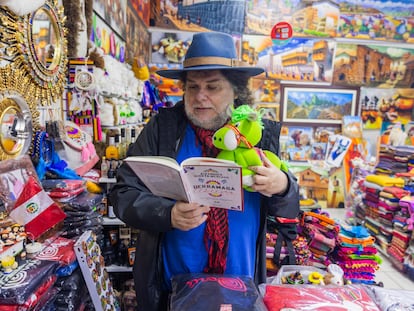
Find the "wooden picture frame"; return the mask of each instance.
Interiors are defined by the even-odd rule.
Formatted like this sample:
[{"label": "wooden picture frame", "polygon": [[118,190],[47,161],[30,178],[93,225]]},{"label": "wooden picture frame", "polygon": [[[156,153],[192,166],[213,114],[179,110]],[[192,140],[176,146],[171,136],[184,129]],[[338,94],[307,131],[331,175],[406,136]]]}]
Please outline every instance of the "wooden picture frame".
[{"label": "wooden picture frame", "polygon": [[281,119],[284,124],[307,124],[316,126],[327,125],[334,125],[341,126],[343,115],[356,115],[358,110],[359,96],[359,88],[348,88],[324,86],[308,85],[282,85],[281,90]]}]

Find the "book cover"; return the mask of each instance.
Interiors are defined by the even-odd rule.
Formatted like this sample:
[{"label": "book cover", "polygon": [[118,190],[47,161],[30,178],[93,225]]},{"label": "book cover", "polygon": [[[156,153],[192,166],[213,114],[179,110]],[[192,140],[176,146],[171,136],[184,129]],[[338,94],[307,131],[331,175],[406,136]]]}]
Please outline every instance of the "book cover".
[{"label": "book cover", "polygon": [[195,202],[212,207],[224,208],[239,211],[244,211],[243,201],[242,172],[241,167],[234,162],[215,158],[201,157],[194,157],[183,161],[180,166],[174,159],[161,156],[134,156],[129,157],[124,160],[133,170],[141,180],[153,194],[171,199],[189,202]]}]

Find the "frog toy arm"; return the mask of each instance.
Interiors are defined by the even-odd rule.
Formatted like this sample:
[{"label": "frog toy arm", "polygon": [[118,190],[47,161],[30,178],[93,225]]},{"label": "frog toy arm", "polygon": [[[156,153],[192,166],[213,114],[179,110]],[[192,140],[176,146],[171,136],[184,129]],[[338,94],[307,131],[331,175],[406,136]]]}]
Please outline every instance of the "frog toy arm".
[{"label": "frog toy arm", "polygon": [[267,157],[276,167],[287,172],[287,166],[285,162],[281,161],[277,155],[268,150],[263,150],[253,147],[261,141],[263,124],[261,119],[262,111],[257,111],[247,105],[242,105],[234,109],[232,107],[229,112],[231,117],[230,121],[221,128],[217,130],[213,136],[213,143],[220,151],[217,157],[219,158],[233,161],[242,166],[242,177],[244,189],[252,192],[253,178],[254,172],[248,168],[251,166],[259,166],[263,164],[263,156]]}]

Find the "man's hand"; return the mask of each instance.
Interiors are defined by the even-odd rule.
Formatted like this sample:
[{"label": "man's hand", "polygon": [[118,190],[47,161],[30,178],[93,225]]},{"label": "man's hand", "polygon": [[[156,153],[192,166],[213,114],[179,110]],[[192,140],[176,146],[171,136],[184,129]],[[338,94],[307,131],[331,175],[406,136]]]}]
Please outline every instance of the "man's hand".
[{"label": "man's hand", "polygon": [[268,158],[264,157],[263,162],[263,166],[252,166],[248,168],[255,172],[255,175],[253,175],[253,179],[254,183],[251,188],[256,191],[264,195],[269,197],[275,194],[284,193],[287,189],[288,185],[288,179],[285,173],[276,167]]},{"label": "man's hand", "polygon": [[176,202],[172,209],[171,214],[171,223],[173,228],[179,229],[185,231],[198,227],[201,224],[206,221],[207,217],[207,213],[209,212],[210,208],[206,206],[195,203]]}]

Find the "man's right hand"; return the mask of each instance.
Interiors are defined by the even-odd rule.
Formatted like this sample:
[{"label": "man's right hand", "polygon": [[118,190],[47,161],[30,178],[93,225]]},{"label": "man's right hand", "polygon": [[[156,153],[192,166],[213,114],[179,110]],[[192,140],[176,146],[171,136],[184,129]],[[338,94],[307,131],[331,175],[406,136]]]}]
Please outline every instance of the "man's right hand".
[{"label": "man's right hand", "polygon": [[171,214],[171,221],[172,227],[180,230],[187,231],[197,227],[201,224],[207,220],[207,215],[210,209],[210,207],[198,204],[199,203],[194,203],[176,202],[172,209]]}]

